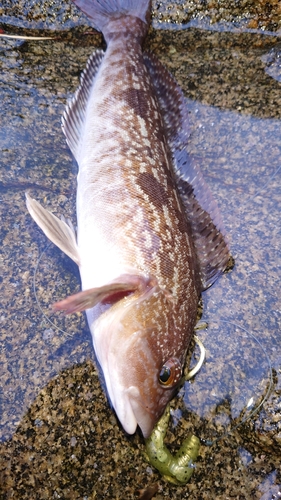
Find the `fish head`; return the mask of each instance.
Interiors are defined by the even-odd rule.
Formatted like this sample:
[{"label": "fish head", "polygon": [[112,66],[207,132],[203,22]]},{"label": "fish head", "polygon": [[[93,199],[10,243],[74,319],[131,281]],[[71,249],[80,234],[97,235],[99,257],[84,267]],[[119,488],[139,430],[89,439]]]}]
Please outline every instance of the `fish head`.
[{"label": "fish head", "polygon": [[[149,437],[155,425],[164,411],[168,403],[174,395],[182,379],[182,373],[186,350],[193,330],[183,332],[182,313],[170,295],[156,287],[146,297],[133,295],[126,297],[107,309],[93,325],[92,330],[95,350],[103,372],[109,397],[119,419],[125,431],[130,434],[134,433],[138,424],[145,438]],[[91,319],[88,312],[88,319],[91,326]]]}]

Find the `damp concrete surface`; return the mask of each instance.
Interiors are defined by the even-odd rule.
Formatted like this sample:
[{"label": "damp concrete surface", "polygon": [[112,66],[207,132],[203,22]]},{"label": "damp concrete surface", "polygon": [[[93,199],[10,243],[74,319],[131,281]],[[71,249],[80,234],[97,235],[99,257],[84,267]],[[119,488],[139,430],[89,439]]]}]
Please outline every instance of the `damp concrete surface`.
[{"label": "damp concrete surface", "polygon": [[[46,208],[75,222],[75,196],[77,167],[65,142],[60,123],[66,101],[71,98],[79,83],[79,77],[91,52],[104,45],[102,38],[70,2],[41,2],[41,11],[35,3],[9,1],[0,6],[0,28],[8,34],[51,36],[52,40],[28,41],[0,37],[0,115],[0,200],[0,291],[0,499],[138,499],[144,489],[144,498],[206,500],[271,500],[281,498],[281,301],[280,297],[281,245],[280,215],[281,203],[281,43],[279,2],[225,2],[224,10],[215,2],[153,2],[153,23],[144,46],[157,56],[175,76],[186,95],[190,118],[189,154],[198,162],[220,208],[235,263],[234,269],[223,276],[203,294],[203,320],[208,327],[197,332],[206,349],[206,361],[194,380],[187,382],[172,402],[167,444],[173,452],[190,432],[201,438],[201,450],[190,482],[184,487],[168,485],[145,460],[143,439],[140,433],[128,437],[124,434],[105,396],[84,314],[67,317],[51,313],[50,304],[80,289],[79,274],[75,265],[48,241],[29,216],[25,204],[25,190],[41,202]],[[193,366],[198,358],[198,348],[192,344],[188,361]]]}]

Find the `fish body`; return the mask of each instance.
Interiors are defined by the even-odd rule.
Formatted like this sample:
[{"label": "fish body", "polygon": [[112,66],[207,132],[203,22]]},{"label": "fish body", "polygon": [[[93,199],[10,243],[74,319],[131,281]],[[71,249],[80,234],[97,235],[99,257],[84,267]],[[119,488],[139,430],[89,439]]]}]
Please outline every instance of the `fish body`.
[{"label": "fish body", "polygon": [[110,400],[125,430],[129,433],[134,433],[138,424],[147,438],[179,385],[186,354],[195,326],[198,302],[202,290],[211,284],[224,269],[230,256],[217,208],[197,166],[189,160],[186,149],[189,131],[186,105],[183,94],[173,78],[154,56],[143,53],[142,46],[148,27],[149,2],[145,0],[108,0],[100,3],[95,0],[74,0],[93,19],[96,27],[103,32],[107,45],[106,52],[98,51],[90,57],[79,88],[63,116],[63,130],[70,148],[80,166],[77,181],[77,243],[71,228],[51,214],[29,197],[27,202],[30,213],[46,234],[79,265],[83,291],[58,303],[54,308],[71,312],[85,309],[93,339],[94,348],[103,372]]}]

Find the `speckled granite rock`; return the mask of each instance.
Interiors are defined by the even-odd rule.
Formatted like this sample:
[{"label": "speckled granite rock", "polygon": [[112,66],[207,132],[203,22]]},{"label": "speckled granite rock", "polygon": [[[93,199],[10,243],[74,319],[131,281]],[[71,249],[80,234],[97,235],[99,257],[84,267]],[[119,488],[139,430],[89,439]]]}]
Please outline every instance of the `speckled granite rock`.
[{"label": "speckled granite rock", "polygon": [[249,442],[247,447],[255,452],[261,447],[272,456],[273,455],[280,458],[281,450],[281,368],[279,368],[274,378],[274,383],[272,393],[265,405],[254,419],[250,419],[245,423],[241,429],[242,434]]},{"label": "speckled granite rock", "polygon": [[[259,29],[277,31],[281,29],[281,8],[278,0],[226,0],[222,2],[218,0],[196,0],[186,1],[178,0],[174,1],[166,0],[164,1],[153,1],[153,18],[156,25],[163,24],[168,25],[189,23],[192,19],[205,20],[213,24],[219,22],[229,22],[237,26],[241,25],[249,29]],[[51,0],[42,0],[35,2],[31,0],[4,0],[0,7],[0,14],[4,23],[11,24],[21,27],[41,29],[41,28],[64,29],[83,24],[90,25],[85,15],[78,11],[70,1]]]},{"label": "speckled granite rock", "polygon": [[[39,17],[38,2],[1,2],[2,20],[14,15],[13,22],[4,28],[11,32],[19,25],[37,29],[48,21],[57,40],[40,42],[24,42],[16,40],[0,40],[1,89],[0,260],[1,278],[0,344],[1,378],[0,409],[0,498],[34,499],[51,498],[89,499],[100,498],[139,498],[138,490],[157,483],[158,491],[153,498],[269,500],[281,495],[280,439],[280,339],[281,321],[280,284],[280,149],[281,87],[278,70],[280,42],[277,34],[221,32],[193,28],[180,31],[151,30],[146,44],[176,76],[188,99],[191,128],[189,151],[201,165],[205,177],[220,205],[236,263],[233,272],[221,278],[204,296],[204,318],[210,327],[199,334],[207,350],[206,362],[194,381],[187,384],[173,403],[171,424],[167,439],[172,449],[176,448],[186,434],[192,431],[202,439],[200,456],[190,483],[184,488],[170,487],[143,460],[141,436],[125,437],[105,399],[96,371],[91,340],[83,315],[67,318],[51,315],[49,307],[52,302],[79,289],[78,271],[68,259],[48,244],[27,213],[24,201],[24,190],[28,188],[46,207],[75,221],[75,183],[76,169],[60,129],[60,118],[66,101],[77,88],[80,74],[92,50],[102,44],[101,35],[88,30],[86,21],[68,4],[48,3]],[[239,2],[241,18],[249,11],[248,23],[257,16],[256,30],[267,18],[266,29],[278,29],[278,2],[255,2]],[[154,3],[155,19],[174,22],[187,13],[175,8],[176,2]],[[205,10],[217,9],[217,2],[185,3],[186,8],[197,17]],[[271,393],[259,413],[251,415],[267,392],[270,375],[268,359],[274,370],[274,382]],[[233,20],[236,12],[230,3],[225,3],[219,19]],[[36,266],[35,286],[40,307],[53,324],[39,310],[34,298],[33,279]]]}]

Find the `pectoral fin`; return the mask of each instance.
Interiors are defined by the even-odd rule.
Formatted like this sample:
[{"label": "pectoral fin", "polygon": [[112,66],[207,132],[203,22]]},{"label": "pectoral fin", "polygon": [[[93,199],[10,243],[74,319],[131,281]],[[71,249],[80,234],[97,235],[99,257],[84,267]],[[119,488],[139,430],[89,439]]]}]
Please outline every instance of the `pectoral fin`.
[{"label": "pectoral fin", "polygon": [[73,229],[63,221],[41,206],[37,201],[33,199],[26,193],[26,202],[29,213],[47,237],[67,255],[79,266],[79,257],[75,234]]},{"label": "pectoral fin", "polygon": [[146,293],[154,287],[154,281],[140,276],[130,275],[120,276],[119,280],[103,286],[89,289],[70,296],[63,300],[54,304],[52,308],[56,311],[63,311],[67,314],[69,314],[82,311],[93,307],[99,303],[112,304],[132,293],[138,291],[142,294]]}]

